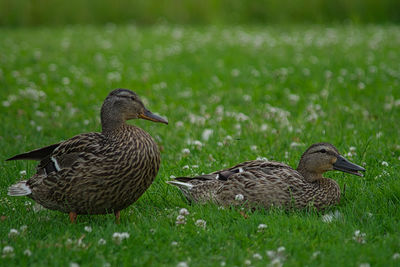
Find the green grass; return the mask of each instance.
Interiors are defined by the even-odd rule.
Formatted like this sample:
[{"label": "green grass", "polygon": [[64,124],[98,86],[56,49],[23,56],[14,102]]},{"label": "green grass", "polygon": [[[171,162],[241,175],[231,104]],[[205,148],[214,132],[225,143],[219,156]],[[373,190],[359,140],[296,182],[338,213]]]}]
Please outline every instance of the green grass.
[{"label": "green grass", "polygon": [[[400,183],[398,174],[400,170],[400,88],[400,26],[274,27],[188,27],[163,25],[146,28],[113,25],[105,27],[81,27],[21,29],[15,30],[1,29],[0,56],[0,216],[0,254],[5,246],[13,246],[15,257],[0,257],[1,266],[69,266],[73,261],[81,266],[125,265],[142,266],[158,265],[175,266],[182,261],[191,266],[219,266],[223,261],[228,266],[244,266],[247,259],[254,266],[265,266],[271,262],[266,251],[285,246],[285,266],[359,266],[362,262],[374,266],[399,266],[400,260],[392,260],[393,255],[400,252]],[[28,177],[34,173],[35,162],[8,162],[2,161],[15,154],[57,142],[79,133],[100,130],[99,111],[102,101],[111,89],[120,87],[133,89],[145,100],[149,109],[170,119],[168,126],[147,121],[131,121],[150,133],[162,147],[162,165],[155,182],[139,201],[123,211],[121,224],[116,225],[112,216],[79,216],[77,224],[71,225],[66,214],[44,210],[35,213],[29,198],[12,198],[7,196],[7,187],[21,178],[20,171],[26,169]],[[333,178],[343,187],[346,183],[346,192],[340,204],[322,213],[308,211],[256,210],[246,219],[235,209],[220,209],[213,205],[189,205],[177,189],[165,184],[171,175],[183,176],[209,172],[260,156],[285,162],[295,167],[301,154],[310,144],[322,141],[331,142],[347,157],[357,164],[365,165],[367,172],[363,178],[336,172],[326,173],[327,177]],[[174,225],[177,215],[182,207],[189,209],[186,225]],[[128,232],[131,236],[118,245],[112,239],[113,232]],[[356,229],[366,234],[365,245],[352,240]],[[341,215],[330,223],[323,222],[323,216],[337,210]],[[212,129],[213,133],[208,141],[201,139],[204,129]],[[198,218],[208,222],[205,230],[194,225]],[[11,228],[19,229],[20,235],[8,237]],[[259,224],[269,225],[262,233],[257,230]],[[192,144],[194,140],[201,140],[202,148]],[[187,157],[181,152],[185,147],[191,150]],[[27,248],[33,253],[30,257],[23,255]],[[94,230],[89,233],[83,229],[89,225]],[[107,241],[104,246],[97,243],[101,238]],[[260,254],[262,259],[253,258],[254,253]],[[19,228],[24,225],[28,227],[23,233]],[[302,144],[296,148],[292,142]]]}]

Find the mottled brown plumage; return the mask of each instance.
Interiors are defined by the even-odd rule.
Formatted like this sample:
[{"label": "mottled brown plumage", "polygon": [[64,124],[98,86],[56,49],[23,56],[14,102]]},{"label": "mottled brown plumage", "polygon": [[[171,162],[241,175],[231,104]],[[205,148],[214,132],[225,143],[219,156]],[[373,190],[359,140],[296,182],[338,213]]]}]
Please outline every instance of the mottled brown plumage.
[{"label": "mottled brown plumage", "polygon": [[37,167],[37,173],[28,180],[19,182],[9,188],[9,195],[14,196],[26,195],[47,208],[63,212],[70,213],[71,222],[75,220],[77,214],[102,214],[114,212],[118,220],[119,211],[127,207],[137,200],[146,190],[156,177],[160,164],[160,153],[157,145],[151,136],[146,132],[138,127],[126,124],[126,120],[141,118],[158,122],[167,123],[167,121],[147,110],[137,95],[130,90],[122,89],[116,89],[109,94],[103,104],[101,111],[102,133],[95,132],[80,134],[66,141],[12,157],[8,160],[32,159],[40,161]]},{"label": "mottled brown plumage", "polygon": [[365,171],[365,169],[348,161],[342,157],[334,146],[328,143],[317,143],[308,148],[301,158],[296,171],[286,164],[272,161],[257,160],[244,162],[230,168],[199,176],[193,178],[185,177],[176,178],[168,183],[177,186],[183,193],[188,200],[200,203],[211,201],[223,206],[237,205],[269,207],[274,206],[289,208],[303,208],[310,206],[320,209],[338,203],[340,199],[340,188],[334,180],[321,176],[325,172],[331,170],[339,170],[361,176],[363,175],[357,171]]}]

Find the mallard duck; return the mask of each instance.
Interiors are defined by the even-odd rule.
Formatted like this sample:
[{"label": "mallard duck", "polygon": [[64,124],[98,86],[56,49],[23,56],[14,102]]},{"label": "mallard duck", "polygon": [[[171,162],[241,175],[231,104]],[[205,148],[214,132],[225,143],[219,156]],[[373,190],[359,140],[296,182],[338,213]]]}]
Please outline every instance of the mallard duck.
[{"label": "mallard duck", "polygon": [[158,146],[153,139],[147,132],[136,126],[126,124],[127,120],[139,118],[168,124],[167,120],[150,112],[144,105],[136,93],[126,89],[115,89],[107,96],[101,108],[101,118],[102,132],[93,132],[80,134],[68,140],[14,156],[6,160],[39,160],[36,173],[30,179],[21,181],[9,187],[8,196],[28,196],[46,208],[68,213],[72,224],[76,219],[78,214],[104,214],[114,212],[117,223],[119,220],[120,212],[138,199],[152,183],[156,176],[160,165],[160,154]]},{"label": "mallard duck", "polygon": [[365,171],[365,169],[349,161],[339,154],[338,150],[332,145],[328,143],[317,143],[310,146],[303,154],[296,170],[283,163],[272,161],[257,160],[244,162],[230,168],[192,178],[188,177],[179,177],[166,182],[178,187],[189,201],[203,203],[211,201],[223,206],[242,205],[254,207],[259,206],[266,208],[273,206],[288,208],[304,208],[312,205],[319,210],[338,203],[340,199],[340,188],[336,181],[323,177],[323,173],[332,170],[337,170],[356,175],[362,176],[361,171]]}]

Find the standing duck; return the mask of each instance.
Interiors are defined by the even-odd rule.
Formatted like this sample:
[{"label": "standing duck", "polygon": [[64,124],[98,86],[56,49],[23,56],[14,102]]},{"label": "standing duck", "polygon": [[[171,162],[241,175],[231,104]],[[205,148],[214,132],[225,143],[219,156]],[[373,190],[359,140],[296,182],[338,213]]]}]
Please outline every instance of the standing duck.
[{"label": "standing duck", "polygon": [[152,183],[156,176],[160,165],[160,153],[157,145],[151,136],[139,127],[126,124],[127,120],[139,118],[168,124],[167,120],[156,115],[147,110],[137,94],[127,89],[115,89],[107,96],[101,108],[101,118],[102,132],[83,133],[62,142],[14,156],[7,160],[39,160],[36,173],[30,179],[21,181],[11,186],[8,191],[9,196],[27,196],[49,209],[69,213],[70,221],[74,223],[78,214],[99,214],[114,213],[118,223],[121,210],[126,208],[138,199]]},{"label": "standing duck", "polygon": [[317,143],[310,146],[303,154],[296,170],[285,164],[279,162],[258,160],[244,162],[230,168],[192,178],[186,177],[179,177],[167,182],[178,187],[189,201],[203,203],[211,201],[223,206],[238,205],[268,207],[274,206],[290,208],[302,208],[313,206],[319,210],[338,203],[340,199],[340,188],[336,181],[322,176],[326,171],[337,170],[360,176],[363,175],[358,171],[365,171],[365,169],[343,158],[334,146],[328,143]]}]

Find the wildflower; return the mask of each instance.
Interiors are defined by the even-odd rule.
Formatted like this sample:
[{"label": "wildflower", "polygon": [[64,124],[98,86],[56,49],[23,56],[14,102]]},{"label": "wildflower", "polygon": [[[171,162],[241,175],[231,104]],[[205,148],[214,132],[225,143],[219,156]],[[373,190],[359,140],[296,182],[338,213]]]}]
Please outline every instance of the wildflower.
[{"label": "wildflower", "polygon": [[102,237],[100,240],[99,238],[98,245],[105,245],[106,243],[106,239],[105,241]]},{"label": "wildflower", "polygon": [[254,255],[253,253],[253,258],[256,259],[261,260],[262,258],[262,257],[259,253],[255,253]]},{"label": "wildflower", "polygon": [[358,266],[361,267],[370,267],[370,264],[368,263],[362,263]]},{"label": "wildflower", "polygon": [[394,255],[393,253],[392,259],[395,260],[400,259],[400,253],[395,253]]},{"label": "wildflower", "polygon": [[289,94],[288,97],[289,101],[290,101],[295,104],[296,103],[299,101],[300,97],[298,95],[294,94]]},{"label": "wildflower", "polygon": [[312,255],[312,259],[313,259],[317,258],[320,254],[322,252],[318,251],[315,251]]},{"label": "wildflower", "polygon": [[12,238],[18,236],[20,234],[18,230],[14,229],[10,229],[10,231],[8,235],[9,238]]},{"label": "wildflower", "polygon": [[26,249],[23,253],[24,255],[30,257],[32,254],[32,252],[28,249]]},{"label": "wildflower", "polygon": [[206,227],[206,221],[201,219],[198,219],[195,223],[196,226],[201,227],[205,229]]},{"label": "wildflower", "polygon": [[258,232],[260,232],[264,231],[267,227],[267,225],[265,224],[259,224],[258,227]]},{"label": "wildflower", "polygon": [[262,124],[260,128],[261,131],[266,131],[268,129],[268,125],[266,124]]},{"label": "wildflower", "polygon": [[173,179],[177,177],[173,175],[170,175],[170,179]]},{"label": "wildflower", "polygon": [[22,176],[25,176],[27,174],[26,170],[22,170],[18,173]]},{"label": "wildflower", "polygon": [[112,237],[113,241],[117,244],[120,244],[123,240],[128,238],[130,237],[129,233],[125,232],[120,233],[116,232],[115,232]]},{"label": "wildflower", "polygon": [[68,266],[73,267],[79,267],[80,265],[79,264],[74,262],[70,262],[70,265]]},{"label": "wildflower", "polygon": [[178,244],[178,242],[174,241],[172,241],[171,244],[171,246],[177,246]]},{"label": "wildflower", "polygon": [[290,144],[290,148],[294,148],[302,146],[303,144],[297,142],[293,142]]},{"label": "wildflower", "polygon": [[186,224],[186,220],[185,216],[181,215],[178,215],[176,219],[176,225],[185,224]]},{"label": "wildflower", "polygon": [[92,228],[89,226],[85,226],[84,229],[85,231],[90,233],[91,231],[92,233]]},{"label": "wildflower", "polygon": [[251,265],[251,261],[249,260],[245,260],[244,264],[247,265]]},{"label": "wildflower", "polygon": [[222,267],[226,266],[226,262],[225,261],[221,261],[220,266]]},{"label": "wildflower", "polygon": [[236,195],[235,196],[235,200],[239,201],[243,201],[244,197],[242,194],[238,194]]},{"label": "wildflower", "polygon": [[286,258],[285,253],[284,255],[285,250],[286,249],[282,246],[275,251],[271,250],[267,251],[267,254],[271,261],[269,265],[270,266],[283,266],[283,263]]},{"label": "wildflower", "polygon": [[3,257],[13,257],[14,255],[14,248],[10,246],[5,246],[3,249]]},{"label": "wildflower", "polygon": [[188,148],[184,148],[183,150],[182,148],[182,153],[185,155],[189,155],[190,154],[190,150]]},{"label": "wildflower", "polygon": [[213,130],[211,129],[205,129],[202,134],[202,138],[204,141],[208,141],[210,137],[213,133]]},{"label": "wildflower", "polygon": [[27,225],[22,225],[20,228],[21,232],[25,232],[27,229],[28,228]]},{"label": "wildflower", "polygon": [[183,216],[189,215],[190,214],[188,210],[186,208],[182,208],[181,210],[180,208],[179,214]]},{"label": "wildflower", "polygon": [[253,146],[250,146],[250,149],[253,151],[255,151],[259,148],[255,145],[251,145]]},{"label": "wildflower", "polygon": [[179,262],[177,265],[177,267],[188,267],[189,265],[188,266],[187,262]]},{"label": "wildflower", "polygon": [[354,233],[354,235],[352,239],[357,242],[361,244],[365,244],[366,243],[365,236],[366,238],[366,234],[361,232],[360,230],[356,230]]},{"label": "wildflower", "polygon": [[186,165],[181,168],[183,169],[189,169],[189,167],[190,166]]},{"label": "wildflower", "polygon": [[384,161],[383,160],[381,164],[383,165],[381,166],[388,166],[389,165],[388,162]]}]

